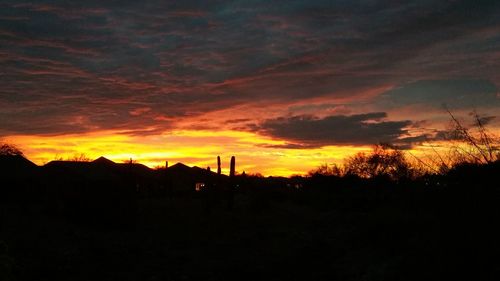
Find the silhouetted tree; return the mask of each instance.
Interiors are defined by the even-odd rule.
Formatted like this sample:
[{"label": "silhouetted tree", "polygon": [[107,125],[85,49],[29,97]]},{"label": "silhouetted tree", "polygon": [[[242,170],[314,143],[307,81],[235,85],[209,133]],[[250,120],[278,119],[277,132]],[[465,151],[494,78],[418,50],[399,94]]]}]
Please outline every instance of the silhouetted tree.
[{"label": "silhouetted tree", "polygon": [[12,144],[6,143],[0,143],[0,155],[5,156],[23,156],[23,153],[19,148]]},{"label": "silhouetted tree", "polygon": [[500,142],[499,138],[487,130],[486,125],[488,121],[494,117],[490,116],[486,117],[480,116],[475,110],[470,113],[474,123],[470,126],[463,125],[461,121],[455,117],[453,113],[448,109],[446,109],[451,119],[452,125],[452,129],[448,134],[448,139],[453,142],[452,150],[454,154],[455,164],[462,163],[466,163],[487,164],[492,163],[500,159]]},{"label": "silhouetted tree", "polygon": [[386,144],[381,144],[374,147],[373,151],[369,154],[364,153],[362,152],[346,159],[344,164],[345,166],[345,175],[355,175],[364,178],[370,178],[382,176],[387,176],[393,180],[397,180],[412,177],[412,169],[405,157],[403,151]]},{"label": "silhouetted tree", "polygon": [[90,162],[92,159],[87,156],[83,153],[79,153],[81,154],[77,154],[70,158],[68,158],[69,161],[80,162]]},{"label": "silhouetted tree", "polygon": [[344,168],[336,164],[328,164],[326,163],[319,166],[315,169],[308,172],[309,177],[310,176],[315,176],[319,175],[326,176],[337,176],[339,177],[344,175]]}]

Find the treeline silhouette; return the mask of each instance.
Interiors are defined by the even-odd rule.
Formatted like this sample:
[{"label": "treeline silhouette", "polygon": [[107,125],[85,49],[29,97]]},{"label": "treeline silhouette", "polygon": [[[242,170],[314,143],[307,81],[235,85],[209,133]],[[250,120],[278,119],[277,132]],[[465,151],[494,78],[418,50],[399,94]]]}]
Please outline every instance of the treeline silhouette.
[{"label": "treeline silhouette", "polygon": [[435,152],[433,162],[426,162],[390,145],[378,145],[370,152],[357,154],[345,160],[343,165],[322,165],[305,176],[281,177],[266,177],[256,174],[237,173],[236,158],[231,157],[229,175],[221,174],[223,159],[217,158],[217,170],[213,173],[210,168],[189,167],[181,163],[156,169],[151,169],[133,161],[119,164],[102,157],[92,161],[83,156],[67,161],[56,160],[40,167],[27,160],[15,146],[2,143],[0,157],[0,280],[313,280],[447,280],[459,278],[473,280],[499,280],[500,231],[496,225],[500,214],[500,165],[497,142],[485,129],[476,134],[457,126],[458,134],[451,139],[461,142],[447,154]]}]

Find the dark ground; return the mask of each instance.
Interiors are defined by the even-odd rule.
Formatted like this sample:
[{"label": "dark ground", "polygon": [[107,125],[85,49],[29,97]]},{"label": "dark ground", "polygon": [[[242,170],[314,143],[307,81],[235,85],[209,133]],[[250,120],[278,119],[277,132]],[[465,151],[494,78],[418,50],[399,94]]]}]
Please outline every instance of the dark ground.
[{"label": "dark ground", "polygon": [[405,186],[352,188],[330,187],[297,191],[281,189],[268,189],[236,192],[233,210],[228,210],[224,201],[210,201],[201,193],[169,198],[139,199],[135,215],[126,214],[126,224],[114,225],[113,219],[94,217],[84,222],[64,215],[49,213],[43,204],[2,203],[1,207],[0,252],[0,280],[9,280],[450,280],[459,278],[466,280],[497,280],[500,275],[500,246],[497,228],[499,214],[498,193],[493,182],[489,188],[464,189],[409,187]]}]

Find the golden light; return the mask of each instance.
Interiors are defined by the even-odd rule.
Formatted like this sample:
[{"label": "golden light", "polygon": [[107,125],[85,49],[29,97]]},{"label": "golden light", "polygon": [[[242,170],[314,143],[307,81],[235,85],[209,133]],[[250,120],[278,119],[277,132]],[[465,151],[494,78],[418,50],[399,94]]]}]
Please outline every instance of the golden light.
[{"label": "golden light", "polygon": [[165,160],[172,164],[180,162],[190,166],[209,167],[216,167],[216,156],[221,155],[223,173],[229,173],[229,160],[232,155],[237,157],[237,172],[258,173],[265,175],[286,176],[297,174],[304,174],[322,164],[327,163],[341,163],[344,158],[357,152],[367,150],[371,147],[333,146],[311,149],[290,149],[269,147],[269,145],[284,145],[284,142],[260,136],[253,133],[227,130],[221,131],[177,130],[157,135],[141,136],[126,135],[121,131],[105,131],[80,134],[53,136],[12,136],[5,140],[20,147],[28,158],[37,164],[42,165],[54,159],[70,159],[76,155],[85,154],[88,158],[93,159],[103,156],[117,162],[121,162],[133,159],[152,168],[165,165]]}]

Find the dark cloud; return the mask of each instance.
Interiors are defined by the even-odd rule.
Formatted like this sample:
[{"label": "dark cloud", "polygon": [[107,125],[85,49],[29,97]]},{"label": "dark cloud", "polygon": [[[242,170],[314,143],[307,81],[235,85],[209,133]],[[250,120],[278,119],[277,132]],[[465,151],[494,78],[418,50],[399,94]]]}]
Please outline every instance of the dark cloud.
[{"label": "dark cloud", "polygon": [[496,116],[478,116],[478,121],[477,119],[476,126],[478,123],[481,124],[483,126],[485,126],[489,124],[495,119],[496,119]]},{"label": "dark cloud", "polygon": [[256,132],[260,134],[287,141],[289,143],[285,145],[278,145],[278,147],[285,148],[304,148],[319,147],[329,145],[371,145],[381,143],[391,143],[395,144],[421,141],[422,139],[408,136],[408,132],[406,128],[412,124],[410,120],[396,121],[385,121],[387,114],[383,112],[375,112],[366,114],[350,115],[336,115],[320,118],[309,115],[286,117],[282,117],[274,119],[268,119],[258,124],[250,126],[246,129]]},{"label": "dark cloud", "polygon": [[[499,18],[500,6],[499,1],[432,1],[428,0],[410,1],[400,4],[393,1],[212,1],[113,1],[7,1],[0,2],[0,90],[1,120],[0,135],[30,133],[62,133],[121,128],[127,128],[138,132],[173,128],[177,120],[242,105],[303,104],[310,100],[334,102],[348,99],[353,103],[390,85],[397,89],[387,94],[387,101],[394,103],[413,102],[411,98],[442,102],[435,98],[444,92],[479,87],[491,100],[492,88],[500,83],[498,73]],[[411,82],[410,81],[448,80],[460,86],[435,87],[437,82]],[[433,88],[436,95],[429,96],[416,89]],[[138,108],[150,108],[146,114],[130,115]],[[332,109],[332,114],[348,114],[348,108]],[[411,95],[406,101],[401,96]]]},{"label": "dark cloud", "polygon": [[234,119],[226,120],[225,123],[228,124],[233,124],[244,123],[252,121],[252,119],[246,118],[237,118],[239,119]]},{"label": "dark cloud", "polygon": [[424,80],[406,84],[386,92],[379,96],[377,103],[386,108],[419,104],[437,108],[441,108],[444,106],[448,106],[452,108],[460,108],[471,109],[479,107],[496,107],[500,106],[500,100],[497,94],[499,90],[497,86],[491,82],[486,80],[462,80],[454,79],[452,80]]},{"label": "dark cloud", "polygon": [[319,146],[315,144],[308,144],[290,143],[286,143],[284,144],[258,144],[257,146],[265,148],[269,148],[286,149],[303,149],[316,148]]}]

